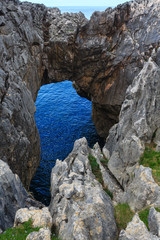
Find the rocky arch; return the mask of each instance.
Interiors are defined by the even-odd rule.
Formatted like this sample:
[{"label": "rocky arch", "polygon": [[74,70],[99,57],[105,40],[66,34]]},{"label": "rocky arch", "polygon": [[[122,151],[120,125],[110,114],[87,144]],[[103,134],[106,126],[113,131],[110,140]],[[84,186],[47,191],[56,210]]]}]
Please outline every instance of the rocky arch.
[{"label": "rocky arch", "polygon": [[[17,0],[0,1],[0,103],[0,134],[1,138],[0,147],[0,158],[4,161],[8,162],[13,172],[18,174],[26,187],[28,187],[31,179],[34,174],[39,163],[40,155],[40,141],[34,118],[35,108],[34,102],[41,85],[51,82],[63,81],[67,79],[73,81],[73,84],[79,94],[86,97],[92,101],[92,117],[98,132],[102,136],[106,137],[111,126],[118,121],[119,112],[125,95],[126,89],[133,79],[141,70],[145,61],[150,57],[153,49],[157,50],[160,36],[158,28],[155,27],[158,20],[150,15],[146,16],[145,9],[140,9],[140,3],[146,1],[134,1],[121,5],[114,9],[109,8],[104,12],[95,12],[92,16],[89,22],[82,13],[74,14],[61,14],[59,10],[55,8],[47,8],[43,5],[27,3],[21,3]],[[155,6],[149,6],[153,12]],[[146,31],[149,24],[151,26],[150,30]],[[148,25],[143,23],[147,21]]]}]

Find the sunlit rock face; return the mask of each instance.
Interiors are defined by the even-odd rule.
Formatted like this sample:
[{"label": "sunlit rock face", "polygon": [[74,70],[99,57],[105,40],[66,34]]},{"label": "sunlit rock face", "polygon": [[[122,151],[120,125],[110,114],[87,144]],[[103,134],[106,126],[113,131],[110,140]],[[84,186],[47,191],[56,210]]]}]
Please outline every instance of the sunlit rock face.
[{"label": "sunlit rock face", "polygon": [[159,23],[160,1],[147,1],[143,0],[139,1],[134,1],[121,5],[114,9],[109,8],[104,12],[95,12],[92,16],[89,22],[82,13],[74,14],[65,13],[61,14],[59,10],[55,8],[47,8],[43,5],[27,3],[21,3],[17,0],[1,0],[0,3],[0,134],[1,138],[0,145],[0,158],[9,164],[14,173],[17,173],[27,188],[39,164],[40,156],[40,141],[34,118],[35,108],[34,102],[38,91],[41,85],[45,83],[62,81],[67,79],[72,81],[75,88],[80,95],[92,100],[92,118],[95,124],[97,130],[100,135],[106,137],[111,126],[117,122],[122,103],[124,100],[126,90],[128,86],[143,67],[144,63],[151,56],[151,52],[156,51],[156,56],[154,60],[159,65]]},{"label": "sunlit rock face", "polygon": [[[111,126],[117,122],[122,103],[124,100],[126,89],[132,82],[134,78],[140,71],[143,68],[144,62],[148,60],[153,49],[157,50],[159,39],[159,15],[160,1],[144,1],[134,1],[123,4],[114,9],[110,8],[103,12],[95,12],[89,21],[83,19],[81,15],[69,14],[60,15],[57,11],[56,19],[53,15],[53,10],[49,11],[51,19],[48,24],[48,37],[45,50],[47,60],[44,64],[46,68],[44,75],[48,77],[48,81],[60,81],[63,79],[70,79],[78,93],[92,101],[92,118],[96,127],[97,131],[101,136],[106,137]],[[57,20],[58,18],[58,24],[55,24]]]}]

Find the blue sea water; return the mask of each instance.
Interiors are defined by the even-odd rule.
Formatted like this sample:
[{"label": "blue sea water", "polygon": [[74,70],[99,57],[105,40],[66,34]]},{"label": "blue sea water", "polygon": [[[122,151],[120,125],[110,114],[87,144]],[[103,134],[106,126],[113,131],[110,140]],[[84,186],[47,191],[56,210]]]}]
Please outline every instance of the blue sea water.
[{"label": "blue sea water", "polygon": [[[50,201],[50,179],[51,171],[54,166],[57,159],[64,160],[72,150],[75,140],[80,138],[84,136],[87,138],[90,148],[98,141],[103,146],[103,140],[97,135],[96,130],[91,119],[91,102],[85,98],[81,98],[76,92],[72,86],[72,83],[68,81],[58,83],[54,83],[47,85],[42,86],[39,91],[36,102],[36,109],[35,118],[36,122],[39,132],[41,140],[41,159],[39,168],[37,170],[36,174],[31,183],[30,190],[34,195],[36,199],[42,202],[46,205],[48,205]],[[62,12],[77,12],[82,11],[88,19],[92,13],[96,10],[100,11],[105,10],[105,7],[59,7]]]},{"label": "blue sea water", "polygon": [[89,146],[92,147],[97,141],[101,144],[103,144],[103,140],[97,135],[95,128],[91,119],[91,103],[89,100],[80,97],[72,86],[72,82],[68,81],[58,83],[54,83],[47,85],[42,86],[38,94],[36,102],[36,112],[35,117],[41,140],[41,159],[40,166],[37,171],[36,175],[31,182],[30,191],[34,193],[35,198],[48,206],[50,199],[50,177],[51,171],[55,163],[56,159],[64,160],[72,150],[75,140],[80,138],[84,136],[87,138]]}]

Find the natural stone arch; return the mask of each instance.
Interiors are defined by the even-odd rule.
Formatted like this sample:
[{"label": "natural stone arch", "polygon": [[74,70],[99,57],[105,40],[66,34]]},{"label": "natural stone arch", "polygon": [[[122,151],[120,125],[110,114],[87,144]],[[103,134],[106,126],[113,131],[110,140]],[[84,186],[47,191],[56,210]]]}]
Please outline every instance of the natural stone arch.
[{"label": "natural stone arch", "polygon": [[[35,108],[34,103],[39,89],[42,84],[68,79],[74,82],[74,85],[78,93],[86,97],[92,101],[92,117],[98,132],[103,136],[107,136],[108,131],[113,124],[118,121],[119,112],[128,86],[143,67],[144,62],[151,56],[153,48],[157,52],[159,39],[159,20],[146,15],[145,9],[137,10],[143,1],[135,1],[121,5],[114,9],[109,8],[104,12],[97,12],[93,14],[90,21],[85,18],[82,13],[76,14],[70,14],[66,13],[61,15],[58,9],[47,8],[43,5],[26,3],[21,3],[17,0],[8,0],[0,3],[0,14],[1,18],[0,27],[0,50],[1,54],[0,71],[0,136],[2,136],[0,148],[0,158],[4,161],[8,162],[14,173],[19,175],[24,185],[28,187],[31,179],[34,174],[39,163],[40,155],[40,144],[38,132],[35,124],[34,117]],[[145,6],[154,10],[155,6],[147,2]],[[143,23],[147,21],[147,25]],[[151,26],[149,30],[147,26]]]}]

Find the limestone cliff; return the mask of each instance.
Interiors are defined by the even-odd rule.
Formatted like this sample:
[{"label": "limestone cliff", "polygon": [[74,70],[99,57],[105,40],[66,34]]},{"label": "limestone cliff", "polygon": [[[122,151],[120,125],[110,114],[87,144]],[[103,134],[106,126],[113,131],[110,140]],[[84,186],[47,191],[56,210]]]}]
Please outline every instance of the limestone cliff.
[{"label": "limestone cliff", "polygon": [[154,61],[159,64],[159,20],[160,1],[146,0],[132,1],[119,6],[115,9],[109,8],[102,12],[95,12],[92,16],[89,22],[82,13],[74,14],[65,13],[61,14],[59,10],[55,8],[47,8],[43,5],[27,3],[22,3],[17,0],[8,0],[4,1],[0,0],[0,94],[0,134],[1,138],[0,147],[0,158],[8,163],[11,167],[14,173],[18,173],[23,183],[28,187],[31,179],[34,174],[39,163],[40,155],[40,141],[34,118],[35,108],[34,102],[38,91],[41,85],[51,82],[62,81],[66,79],[71,80],[78,93],[82,96],[86,97],[92,101],[92,117],[98,132],[102,136],[107,136],[108,132],[112,125],[118,122],[118,118],[122,103],[125,97],[125,93],[127,88],[143,67],[144,62],[148,60],[153,50],[157,53]]}]

